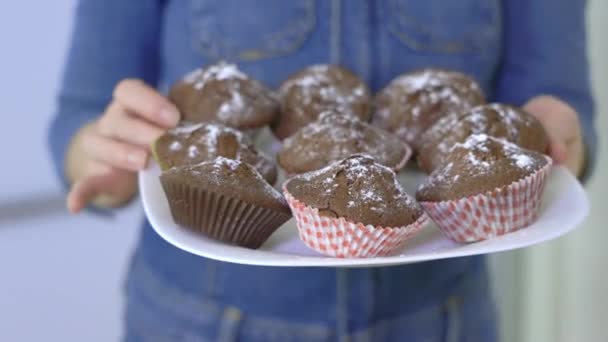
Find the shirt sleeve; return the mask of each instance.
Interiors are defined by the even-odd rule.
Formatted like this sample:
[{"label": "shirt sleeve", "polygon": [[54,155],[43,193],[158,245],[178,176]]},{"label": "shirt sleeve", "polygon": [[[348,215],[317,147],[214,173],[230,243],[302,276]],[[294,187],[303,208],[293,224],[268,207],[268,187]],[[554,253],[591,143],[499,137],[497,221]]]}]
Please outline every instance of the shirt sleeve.
[{"label": "shirt sleeve", "polygon": [[111,99],[113,89],[119,80],[130,77],[140,78],[151,84],[156,85],[159,72],[159,54],[162,5],[160,0],[139,0],[135,1],[115,0],[80,0],[76,8],[74,26],[57,102],[56,112],[50,125],[48,141],[56,171],[63,184],[67,185],[64,166],[66,150],[72,137],[83,125],[99,116]]},{"label": "shirt sleeve", "polygon": [[496,100],[521,106],[531,97],[542,94],[553,95],[563,100],[578,111],[583,130],[584,139],[587,151],[587,165],[584,180],[590,176],[595,161],[597,140],[594,125],[594,106],[589,77],[589,64],[587,54],[585,18],[586,0],[509,0],[503,2],[504,49],[502,66],[497,79]]}]

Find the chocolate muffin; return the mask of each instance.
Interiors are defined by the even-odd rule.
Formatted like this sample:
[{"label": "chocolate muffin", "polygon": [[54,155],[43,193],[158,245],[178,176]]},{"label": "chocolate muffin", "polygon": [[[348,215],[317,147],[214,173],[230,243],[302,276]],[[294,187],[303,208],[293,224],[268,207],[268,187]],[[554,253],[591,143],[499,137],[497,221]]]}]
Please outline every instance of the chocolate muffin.
[{"label": "chocolate muffin", "polygon": [[397,135],[407,143],[417,150],[420,136],[440,118],[454,112],[458,113],[469,109],[474,106],[485,103],[484,95],[478,84],[470,77],[460,72],[437,69],[423,69],[402,75],[396,78],[387,86],[378,93],[375,99],[375,112],[372,118],[372,124]]},{"label": "chocolate muffin", "polygon": [[289,179],[284,186],[287,193],[297,200],[311,207],[318,209],[319,215],[332,218],[343,218],[348,221],[380,227],[394,227],[407,226],[415,222],[422,214],[422,208],[402,188],[398,181],[395,173],[389,168],[374,161],[372,157],[361,155],[355,155],[319,170],[299,175]]},{"label": "chocolate muffin", "polygon": [[434,170],[421,186],[417,189],[416,197],[418,201],[429,202],[435,202],[455,200],[492,191],[509,185],[523,179],[544,167],[550,162],[547,156],[534,151],[523,149],[516,145],[484,134],[473,134],[462,143],[457,143],[453,145],[441,166]]},{"label": "chocolate muffin", "polygon": [[374,156],[376,161],[397,171],[403,167],[411,155],[411,149],[396,137],[388,133],[359,120],[355,117],[341,115],[334,112],[325,112],[314,122],[307,125],[285,140],[282,148],[277,155],[278,164],[289,174],[296,174],[316,170],[326,166],[332,162],[346,158],[354,154],[366,154]]},{"label": "chocolate muffin", "polygon": [[361,79],[348,70],[336,65],[313,65],[291,76],[280,86],[279,93],[281,105],[281,115],[273,127],[276,137],[282,140],[296,132],[300,128],[317,119],[320,113],[330,110],[338,111],[345,115],[353,115],[365,121],[369,120],[371,97],[369,89]]},{"label": "chocolate muffin", "polygon": [[169,98],[177,107],[181,113],[183,120],[196,123],[207,122],[219,123],[242,130],[260,128],[274,121],[278,114],[279,104],[272,91],[239,70],[236,65],[220,62],[205,68],[192,71],[170,89]]},{"label": "chocolate muffin", "polygon": [[161,173],[160,180],[168,200],[172,215],[176,223],[197,232],[201,232],[218,240],[250,248],[259,248],[275,230],[290,218],[291,214],[284,197],[264,180],[256,170],[245,162],[221,157],[217,158],[194,165],[189,165],[171,168]]},{"label": "chocolate muffin", "polygon": [[418,157],[418,164],[423,171],[430,172],[440,164],[454,144],[465,141],[467,137],[473,134],[483,133],[498,138],[504,139],[521,147],[545,154],[549,142],[547,134],[539,121],[530,114],[519,108],[503,104],[494,103],[492,104],[481,105],[461,113],[453,113],[441,119],[423,134],[420,145]]},{"label": "chocolate muffin", "polygon": [[248,136],[239,131],[219,124],[206,123],[194,124],[183,123],[179,126],[169,130],[155,142],[152,151],[162,170],[166,170],[177,166],[192,165],[212,160],[219,156],[242,161],[251,165],[271,184],[275,184],[277,177],[277,170],[275,164],[262,153],[257,150]]}]

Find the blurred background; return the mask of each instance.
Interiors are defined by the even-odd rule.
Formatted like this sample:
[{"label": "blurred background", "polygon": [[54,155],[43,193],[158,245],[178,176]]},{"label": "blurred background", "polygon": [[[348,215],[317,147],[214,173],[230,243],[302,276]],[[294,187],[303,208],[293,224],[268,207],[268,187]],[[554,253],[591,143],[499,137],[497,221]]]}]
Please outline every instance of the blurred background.
[{"label": "blurred background", "polygon": [[[142,211],[137,201],[111,218],[101,218],[89,215],[69,216],[64,207],[64,199],[53,173],[46,146],[46,131],[53,111],[56,92],[67,46],[75,0],[37,2],[29,1],[11,2],[10,10],[0,11],[0,73],[4,80],[0,85],[0,96],[5,120],[0,133],[0,150],[3,165],[0,180],[0,341],[117,341],[121,334],[122,284],[128,258],[136,238]],[[595,176],[587,185],[593,209],[584,225],[566,237],[525,250],[491,256],[496,298],[500,305],[503,341],[608,341],[608,247],[608,232],[605,228],[608,212],[604,197],[608,189],[608,122],[608,0],[590,0],[588,9],[589,47],[598,118],[596,125],[601,141],[598,165]]]}]

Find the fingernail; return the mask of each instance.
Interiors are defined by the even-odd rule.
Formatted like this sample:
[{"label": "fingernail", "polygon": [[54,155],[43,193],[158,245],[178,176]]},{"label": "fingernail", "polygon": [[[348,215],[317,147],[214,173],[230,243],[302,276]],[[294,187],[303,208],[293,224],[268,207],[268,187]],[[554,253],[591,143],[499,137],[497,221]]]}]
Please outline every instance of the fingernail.
[{"label": "fingernail", "polygon": [[67,197],[66,202],[66,206],[68,210],[71,214],[75,214],[79,212],[80,210],[81,209],[77,198],[75,198],[73,191],[70,191],[70,192]]},{"label": "fingernail", "polygon": [[68,199],[68,201],[66,201],[66,206],[68,210],[71,214],[74,214],[78,212],[76,205],[76,204],[73,203],[73,201]]},{"label": "fingernail", "polygon": [[175,109],[170,107],[166,107],[166,108],[161,109],[160,115],[161,119],[166,125],[171,126],[175,126],[178,122],[180,117],[179,112]]},{"label": "fingernail", "polygon": [[127,161],[131,164],[139,168],[143,167],[145,162],[146,157],[144,153],[140,151],[132,151],[127,154]]}]

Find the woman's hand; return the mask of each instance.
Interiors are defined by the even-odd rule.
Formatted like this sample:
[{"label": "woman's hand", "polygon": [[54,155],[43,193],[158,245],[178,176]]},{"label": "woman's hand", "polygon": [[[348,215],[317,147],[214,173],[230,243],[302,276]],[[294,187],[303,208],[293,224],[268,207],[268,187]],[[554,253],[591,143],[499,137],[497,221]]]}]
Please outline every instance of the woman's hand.
[{"label": "woman's hand", "polygon": [[99,119],[83,127],[73,138],[69,148],[66,160],[66,175],[73,184],[67,198],[67,207],[71,212],[76,213],[91,203],[101,207],[117,207],[127,202],[136,193],[136,172],[145,168],[150,152],[150,145],[168,128],[174,127],[179,120],[179,113],[175,106],[155,90],[138,79],[127,79],[120,82],[115,88],[112,101]]},{"label": "woman's hand", "polygon": [[550,144],[548,153],[554,160],[557,163],[565,165],[574,175],[580,176],[583,171],[585,163],[585,151],[581,127],[577,112],[567,104],[557,98],[551,96],[541,95],[531,99],[522,107],[537,118],[544,127],[548,134],[550,140]]}]

